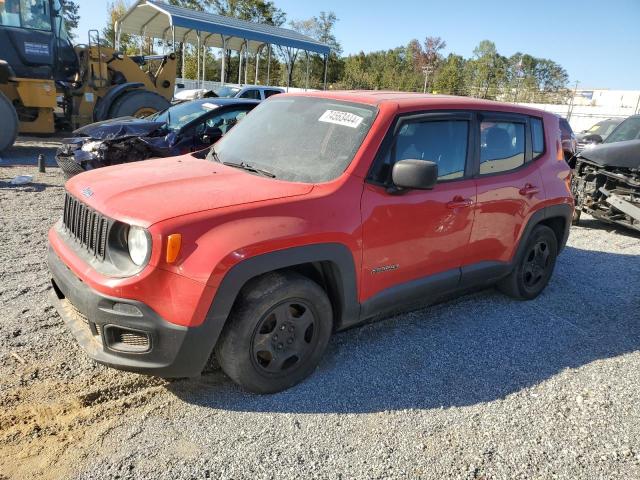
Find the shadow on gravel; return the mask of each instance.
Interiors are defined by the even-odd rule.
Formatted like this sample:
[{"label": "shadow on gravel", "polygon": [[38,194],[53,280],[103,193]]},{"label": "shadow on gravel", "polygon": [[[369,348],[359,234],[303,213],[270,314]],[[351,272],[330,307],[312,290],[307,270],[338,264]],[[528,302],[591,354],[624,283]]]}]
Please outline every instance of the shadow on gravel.
[{"label": "shadow on gravel", "polygon": [[592,218],[584,218],[579,221],[579,226],[582,227],[595,230],[612,231],[618,234],[623,235],[629,237],[640,239],[640,232],[638,231],[615,224],[608,223]]},{"label": "shadow on gravel", "polygon": [[175,381],[167,388],[185,402],[199,406],[232,411],[298,413],[363,413],[390,410],[448,408],[494,401],[542,382],[566,369],[576,368],[600,359],[615,357],[640,349],[640,324],[637,313],[640,306],[640,257],[567,248],[560,257],[552,283],[539,298],[528,303],[510,300],[492,289],[335,335],[322,363],[314,375],[298,386],[278,394],[261,396],[244,393],[219,371],[191,381]]},{"label": "shadow on gravel", "polygon": [[14,189],[22,191],[33,192],[41,192],[48,188],[52,187],[59,188],[59,185],[55,185],[44,183],[40,183],[32,182],[27,184],[19,185],[13,185],[8,181],[0,181],[0,189]]},{"label": "shadow on gravel", "polygon": [[43,154],[45,158],[45,165],[48,167],[58,167],[54,157],[61,140],[70,134],[57,134],[55,135],[48,135],[40,137],[19,137],[14,145],[5,151],[0,156],[0,167],[5,166],[37,166],[38,158],[38,154]]}]

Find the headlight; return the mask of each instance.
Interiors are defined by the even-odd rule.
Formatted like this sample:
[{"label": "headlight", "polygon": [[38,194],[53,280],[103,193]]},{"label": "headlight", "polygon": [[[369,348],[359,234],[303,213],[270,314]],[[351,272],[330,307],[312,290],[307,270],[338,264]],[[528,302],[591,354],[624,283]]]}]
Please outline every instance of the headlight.
[{"label": "headlight", "polygon": [[138,266],[142,266],[148,258],[150,247],[149,239],[146,232],[143,228],[135,226],[131,226],[128,231],[127,242],[130,257],[134,264]]}]

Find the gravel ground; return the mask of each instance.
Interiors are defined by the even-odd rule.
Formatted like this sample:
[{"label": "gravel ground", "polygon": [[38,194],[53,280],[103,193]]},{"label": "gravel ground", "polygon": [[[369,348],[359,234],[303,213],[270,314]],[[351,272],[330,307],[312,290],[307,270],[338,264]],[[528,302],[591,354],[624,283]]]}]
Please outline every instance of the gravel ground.
[{"label": "gravel ground", "polygon": [[[55,478],[83,479],[148,478],[168,479],[243,478],[414,478],[513,479],[517,478],[640,479],[640,236],[587,219],[572,232],[549,288],[534,302],[516,302],[490,290],[335,335],[317,372],[303,384],[278,395],[256,396],[243,393],[218,370],[196,380],[170,382],[108,369],[92,363],[78,347],[47,300],[49,286],[45,260],[47,228],[61,215],[62,179],[57,167],[37,174],[32,146],[26,141],[9,154],[15,165],[0,164],[0,479]],[[22,173],[34,174],[34,184],[12,188],[7,180]]]}]

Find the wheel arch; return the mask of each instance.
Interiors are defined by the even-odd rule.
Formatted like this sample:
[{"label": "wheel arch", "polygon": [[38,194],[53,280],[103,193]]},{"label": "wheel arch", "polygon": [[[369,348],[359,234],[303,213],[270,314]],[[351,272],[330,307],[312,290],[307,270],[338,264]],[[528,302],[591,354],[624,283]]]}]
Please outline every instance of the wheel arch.
[{"label": "wheel arch", "polygon": [[338,329],[359,322],[360,308],[357,295],[357,282],[355,262],[350,249],[342,243],[323,243],[285,249],[251,257],[233,266],[224,276],[215,294],[202,325],[192,329],[188,333],[201,348],[202,368],[213,351],[235,303],[244,286],[250,281],[260,276],[274,271],[293,270],[319,283],[325,290],[336,311],[334,315],[334,327]]},{"label": "wheel arch", "polygon": [[528,238],[536,225],[545,225],[551,228],[554,232],[558,241],[558,253],[560,253],[564,248],[568,239],[573,211],[571,205],[567,204],[560,204],[544,207],[534,212],[527,223],[519,241],[513,260],[515,262],[519,258],[526,245],[527,238]]}]

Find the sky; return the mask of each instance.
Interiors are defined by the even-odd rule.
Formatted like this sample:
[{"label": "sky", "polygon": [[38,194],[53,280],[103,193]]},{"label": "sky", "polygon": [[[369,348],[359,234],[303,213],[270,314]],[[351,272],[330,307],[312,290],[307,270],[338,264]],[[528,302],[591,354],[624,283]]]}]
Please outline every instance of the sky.
[{"label": "sky", "polygon": [[[422,40],[427,36],[440,36],[447,42],[444,54],[453,53],[470,57],[474,48],[481,40],[488,39],[495,43],[500,54],[506,56],[521,52],[554,60],[567,70],[572,88],[578,80],[580,89],[598,88],[640,90],[640,0],[536,0],[532,1],[512,0],[395,0],[328,0],[314,1],[292,0],[273,0],[277,7],[285,11],[288,19],[305,19],[325,11],[334,11],[339,19],[334,33],[346,54],[388,49],[407,44],[413,38]],[[78,42],[85,43],[88,29],[103,28],[106,23],[106,2],[91,0],[76,0],[80,7],[80,25],[78,31]]]}]

